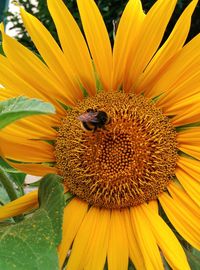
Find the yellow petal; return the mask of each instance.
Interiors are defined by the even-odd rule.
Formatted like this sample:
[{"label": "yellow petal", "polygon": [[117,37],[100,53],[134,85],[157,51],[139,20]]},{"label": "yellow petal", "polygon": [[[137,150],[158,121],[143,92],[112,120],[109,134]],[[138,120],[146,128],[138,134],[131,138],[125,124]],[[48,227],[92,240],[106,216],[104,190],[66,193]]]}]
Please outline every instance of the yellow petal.
[{"label": "yellow petal", "polygon": [[90,249],[89,244],[87,243],[91,243],[95,231],[99,221],[100,211],[99,209],[92,207],[88,212],[85,217],[78,231],[74,241],[72,249],[67,266],[66,270],[73,270],[84,269],[87,262],[85,260]]},{"label": "yellow petal", "polygon": [[191,200],[188,200],[188,195],[187,197],[186,193],[182,192],[182,193],[183,198],[181,200],[177,197],[174,196],[172,199],[168,194],[164,193],[159,196],[159,200],[164,210],[170,221],[175,228],[183,238],[187,241],[194,247],[198,249],[200,248],[200,241],[199,218],[199,214],[197,217],[196,212],[192,212],[191,207],[187,204],[189,203],[190,205]]},{"label": "yellow petal", "polygon": [[150,10],[146,16],[143,23],[141,28],[140,33],[137,38],[137,46],[131,53],[128,57],[128,61],[127,61],[125,74],[124,81],[124,88],[127,92],[132,88],[138,78],[142,73],[149,62],[155,53],[159,46],[168,23],[177,1],[175,0],[158,0]]},{"label": "yellow petal", "polygon": [[169,190],[170,194],[174,200],[178,201],[179,206],[180,205],[183,205],[183,208],[187,208],[189,210],[198,217],[200,217],[200,209],[192,200],[188,194],[186,194],[185,190],[177,183],[176,182],[172,182],[168,187],[168,192]]},{"label": "yellow petal", "polygon": [[189,128],[184,130],[177,133],[177,140],[179,143],[190,144],[192,145],[194,141],[195,142],[200,142],[200,127],[192,127],[194,128]]},{"label": "yellow petal", "polygon": [[146,268],[144,262],[143,255],[138,244],[138,242],[134,231],[133,230],[131,223],[130,211],[128,210],[123,210],[122,213],[125,223],[125,227],[127,234],[128,238],[128,242],[129,250],[130,257],[136,269],[141,270],[146,270]]},{"label": "yellow petal", "polygon": [[3,34],[3,49],[13,69],[17,75],[30,85],[42,93],[45,97],[49,99],[49,101],[53,101],[55,98],[65,103],[68,99],[70,104],[74,103],[76,99],[70,91],[66,92],[66,87],[62,86],[61,84],[49,70],[45,64],[35,55],[25,47],[15,40],[11,38],[4,33]]},{"label": "yellow petal", "polygon": [[150,86],[152,87],[159,76],[162,69],[165,65],[182,47],[183,46],[188,34],[190,27],[192,14],[197,4],[198,0],[193,0],[188,6],[181,15],[176,24],[173,30],[168,38],[161,48],[160,48],[151,61],[147,67],[139,80],[138,84],[135,89],[136,93],[144,92],[147,97],[151,96],[149,90]]},{"label": "yellow petal", "polygon": [[94,1],[92,0],[77,0],[79,10],[81,19],[88,45],[94,62],[95,68],[97,71],[98,75],[105,90],[110,90],[111,88],[112,61],[112,55],[111,46],[108,34],[102,17]]},{"label": "yellow petal", "polygon": [[[15,123],[15,122],[10,125],[6,127],[5,126],[5,133],[13,134],[15,133],[17,137],[20,137],[24,139],[34,139],[51,140],[55,140],[56,138],[57,132],[52,128],[44,124],[43,127],[41,122],[40,124],[40,128],[38,125],[31,121],[27,121],[26,119],[22,119]],[[2,130],[3,131],[4,133],[4,130]]]},{"label": "yellow petal", "polygon": [[99,213],[99,219],[96,228],[92,237],[88,243],[89,248],[85,258],[86,264],[85,269],[94,270],[102,270],[104,267],[106,261],[106,257],[108,246],[109,233],[110,223],[110,211],[106,209],[104,210],[102,209]]},{"label": "yellow petal", "polygon": [[94,73],[92,64],[89,52],[85,41],[78,26],[70,13],[64,3],[60,0],[53,1],[49,0],[47,2],[49,10],[56,26],[59,38],[68,64],[72,69],[83,86],[91,95],[94,95],[96,91],[96,87]]},{"label": "yellow petal", "polygon": [[192,176],[188,174],[183,170],[179,168],[176,168],[176,176],[179,181],[183,187],[184,189],[193,201],[200,207],[200,183],[197,182]]},{"label": "yellow petal", "polygon": [[149,207],[157,213],[158,213],[159,210],[158,205],[158,204],[157,200],[153,200],[149,202],[148,205]]},{"label": "yellow petal", "polygon": [[183,144],[179,144],[178,149],[179,149],[183,152],[197,159],[200,159],[200,148],[199,144],[195,145],[189,145]]},{"label": "yellow petal", "polygon": [[189,109],[197,104],[197,102],[200,102],[200,94],[198,93],[196,94],[181,100],[180,101],[170,105],[164,108],[163,112],[168,115],[177,115],[175,114],[181,115],[185,110],[189,110]]},{"label": "yellow petal", "polygon": [[[12,97],[19,95],[25,95],[29,97],[33,97],[38,98],[43,100],[47,100],[47,98],[39,91],[25,81],[15,73],[15,71],[10,63],[9,63],[7,58],[1,55],[0,56],[0,82],[3,86],[7,88],[6,91],[13,91],[13,93],[9,96]],[[5,89],[0,89],[2,91],[6,90]]]},{"label": "yellow petal", "polygon": [[20,171],[31,175],[39,176],[43,176],[50,173],[57,174],[58,172],[56,168],[57,167],[50,167],[46,165],[42,164],[27,164],[15,163],[8,160],[7,161],[11,166]]},{"label": "yellow petal", "polygon": [[1,207],[0,208],[0,219],[4,219],[15,216],[19,215],[32,209],[37,206],[38,200],[38,191],[33,191],[29,193]]},{"label": "yellow petal", "polygon": [[200,183],[200,162],[196,160],[187,158],[181,156],[178,161],[177,164],[177,166],[181,168],[183,170],[193,178],[199,183]]},{"label": "yellow petal", "polygon": [[65,58],[63,53],[51,35],[48,31],[39,20],[27,12],[22,8],[20,9],[23,22],[31,38],[38,50],[40,54],[54,75],[55,75],[62,85],[63,96],[69,96],[73,95],[77,99],[82,99],[82,92],[78,83],[78,82],[68,64]]},{"label": "yellow petal", "polygon": [[64,211],[63,224],[63,228],[62,239],[60,244],[58,248],[60,269],[62,266],[64,262],[71,245],[78,231],[87,211],[88,207],[87,203],[84,202],[75,198],[65,207]]},{"label": "yellow petal", "polygon": [[126,6],[124,11],[122,15],[118,26],[114,44],[113,53],[113,70],[112,89],[117,90],[122,83],[126,64],[128,57],[131,53],[134,53],[134,49],[136,45],[136,40],[138,35],[141,28],[142,23],[145,17],[145,15],[142,9],[141,0],[130,0]]},{"label": "yellow petal", "polygon": [[200,75],[200,71],[195,69],[193,75],[189,76],[189,78],[187,78],[171,89],[170,89],[163,94],[159,99],[156,104],[156,106],[162,108],[162,111],[165,113],[169,112],[168,115],[170,112],[172,106],[173,108],[174,104],[181,102],[185,99],[189,98],[199,93],[200,85],[199,77]]},{"label": "yellow petal", "polygon": [[171,121],[174,126],[180,126],[192,123],[199,122],[200,116],[200,107],[198,103],[195,104],[186,110],[184,111],[180,114],[173,117]]},{"label": "yellow petal", "polygon": [[145,265],[146,269],[151,270],[159,270],[164,269],[161,258],[160,254],[156,241],[155,237],[152,232],[151,229],[150,225],[147,219],[142,210],[141,206],[137,206],[130,209],[131,217],[131,221],[135,232],[135,236],[138,242],[138,244],[143,255]]},{"label": "yellow petal", "polygon": [[108,263],[108,268],[111,270],[127,270],[128,266],[128,255],[129,257],[128,250],[129,252],[128,246],[128,242],[127,233],[125,229],[124,217],[120,210],[112,210],[111,217],[110,231],[110,235],[108,247],[108,259],[107,257]]},{"label": "yellow petal", "polygon": [[178,133],[177,136],[178,148],[182,151],[198,159],[200,159],[200,146],[199,148],[200,142],[200,128],[198,127],[194,127],[196,128],[190,128]]},{"label": "yellow petal", "polygon": [[[171,267],[172,269],[176,269],[189,270],[190,268],[188,264],[186,256],[181,245],[171,230],[166,224],[160,216],[148,206],[146,205],[141,205],[142,211],[143,211],[146,218],[148,219],[150,226],[155,238],[158,245],[162,251],[164,255],[164,256]],[[173,255],[176,254],[176,256]]]},{"label": "yellow petal", "polygon": [[15,160],[19,161],[30,162],[50,162],[55,161],[55,158],[53,154],[54,150],[53,146],[46,142],[39,141],[33,140],[26,140],[19,137],[14,136],[7,134],[6,137],[4,132],[4,137],[1,133],[0,136],[0,145],[1,151],[4,157]]},{"label": "yellow petal", "polygon": [[[181,96],[183,92],[178,92],[178,88],[182,85],[186,83],[195,76],[199,76],[195,73],[199,73],[200,57],[200,35],[198,35],[184,46],[165,66],[159,74],[159,75],[153,86],[154,87],[149,86],[148,96],[156,96],[161,94],[166,93],[161,96],[157,104],[160,107],[166,107],[166,101],[168,101],[168,106],[174,104],[174,100],[172,97],[177,95]],[[191,93],[185,88],[188,95]],[[195,80],[198,84],[197,78]],[[170,95],[170,97],[167,96]]]}]

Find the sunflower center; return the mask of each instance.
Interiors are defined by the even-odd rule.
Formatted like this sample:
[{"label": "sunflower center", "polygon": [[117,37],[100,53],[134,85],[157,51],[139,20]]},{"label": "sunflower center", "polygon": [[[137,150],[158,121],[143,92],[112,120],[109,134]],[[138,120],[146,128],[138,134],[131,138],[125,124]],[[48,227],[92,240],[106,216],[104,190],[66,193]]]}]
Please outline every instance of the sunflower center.
[{"label": "sunflower center", "polygon": [[[71,192],[91,205],[113,209],[134,206],[156,199],[158,195],[166,189],[166,187],[173,178],[177,159],[177,149],[176,132],[166,116],[162,115],[161,111],[154,106],[151,102],[143,97],[132,94],[128,94],[118,93],[101,93],[93,97],[88,98],[81,102],[74,108],[67,112],[66,118],[64,118],[59,130],[55,148],[55,154],[58,168],[61,174],[64,178],[65,183]],[[103,112],[108,116],[109,120],[102,122],[102,119],[97,117]]]}]

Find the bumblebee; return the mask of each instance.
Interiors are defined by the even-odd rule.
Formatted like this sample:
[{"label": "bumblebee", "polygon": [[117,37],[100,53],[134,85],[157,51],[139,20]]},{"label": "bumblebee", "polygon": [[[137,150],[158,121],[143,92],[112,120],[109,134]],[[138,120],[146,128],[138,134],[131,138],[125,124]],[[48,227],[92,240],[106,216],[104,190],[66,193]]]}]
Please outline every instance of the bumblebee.
[{"label": "bumblebee", "polygon": [[102,111],[98,111],[97,109],[86,109],[88,110],[77,118],[81,121],[82,127],[83,129],[87,131],[94,132],[98,129],[105,129],[105,124],[106,126],[109,122],[110,124],[110,119],[106,112]]}]

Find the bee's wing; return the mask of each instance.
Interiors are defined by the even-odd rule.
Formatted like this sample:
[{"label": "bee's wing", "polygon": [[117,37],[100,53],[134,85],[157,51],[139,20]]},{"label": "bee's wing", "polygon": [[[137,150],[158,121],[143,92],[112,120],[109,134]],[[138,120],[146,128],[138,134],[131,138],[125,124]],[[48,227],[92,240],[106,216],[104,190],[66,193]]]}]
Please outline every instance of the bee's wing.
[{"label": "bee's wing", "polygon": [[97,116],[97,113],[86,112],[86,113],[81,114],[83,115],[78,116],[78,120],[82,121],[83,122],[94,122],[94,123],[98,122],[98,120],[96,116]]}]

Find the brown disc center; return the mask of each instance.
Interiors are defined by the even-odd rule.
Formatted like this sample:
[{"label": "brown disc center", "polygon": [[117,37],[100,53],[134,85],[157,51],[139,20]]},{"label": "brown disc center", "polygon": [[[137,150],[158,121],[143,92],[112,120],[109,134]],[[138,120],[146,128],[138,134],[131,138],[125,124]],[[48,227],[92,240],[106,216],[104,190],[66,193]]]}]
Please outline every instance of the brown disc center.
[{"label": "brown disc center", "polygon": [[[65,183],[71,192],[87,202],[91,205],[113,209],[120,209],[126,207],[135,206],[148,201],[156,199],[159,194],[164,191],[166,187],[173,178],[177,159],[177,151],[176,132],[166,116],[162,115],[161,111],[156,108],[150,101],[141,96],[137,96],[133,94],[128,95],[121,93],[101,93],[95,97],[87,98],[76,107],[69,111],[59,130],[55,150],[55,154],[58,168],[61,174],[64,178]],[[109,116],[110,120],[105,125],[96,128],[92,130],[91,122],[85,125],[86,129],[82,129],[80,120],[78,119],[81,114],[85,115],[88,109],[92,109],[96,112],[103,111]],[[91,131],[86,130],[88,124],[90,127]]]}]

